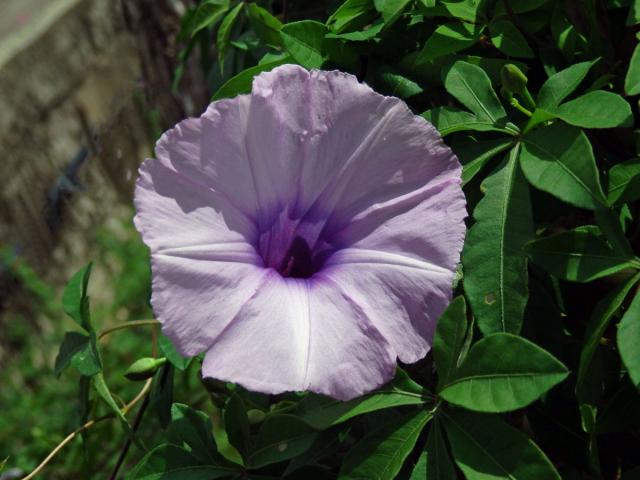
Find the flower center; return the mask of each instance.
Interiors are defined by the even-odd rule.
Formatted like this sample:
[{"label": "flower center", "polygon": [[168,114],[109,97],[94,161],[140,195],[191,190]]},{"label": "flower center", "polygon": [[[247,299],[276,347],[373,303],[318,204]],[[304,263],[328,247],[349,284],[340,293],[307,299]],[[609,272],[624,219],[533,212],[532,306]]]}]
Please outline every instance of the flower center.
[{"label": "flower center", "polygon": [[312,252],[306,240],[300,236],[296,236],[285,256],[278,270],[283,277],[302,278],[310,278],[317,270],[317,265],[314,265]]}]

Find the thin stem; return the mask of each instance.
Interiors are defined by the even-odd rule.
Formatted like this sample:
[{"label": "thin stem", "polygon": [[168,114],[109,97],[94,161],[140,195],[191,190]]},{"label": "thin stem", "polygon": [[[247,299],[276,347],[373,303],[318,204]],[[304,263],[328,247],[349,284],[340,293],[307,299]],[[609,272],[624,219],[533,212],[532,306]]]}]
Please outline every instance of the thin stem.
[{"label": "thin stem", "polygon": [[154,325],[159,325],[158,321],[154,319],[147,319],[149,320],[144,320],[130,321],[115,325],[104,330],[99,333],[98,338],[101,339],[115,331],[141,326]]},{"label": "thin stem", "polygon": [[[60,442],[38,466],[28,475],[22,478],[21,480],[32,480],[59,452],[79,434],[96,424],[105,420],[115,418],[115,414],[108,414],[94,420],[90,420],[72,432]],[[125,416],[144,396],[145,398],[151,387],[152,377],[146,381],[144,386],[135,398],[122,408],[122,412]]]},{"label": "thin stem", "polygon": [[512,106],[528,117],[532,117],[532,112],[523,107],[518,101],[517,99],[513,98],[510,101],[510,105]]},{"label": "thin stem", "polygon": [[[124,462],[131,445],[131,437],[128,437],[125,442],[117,461],[111,474],[110,480],[116,480],[119,471]],[[141,424],[142,418],[149,403],[150,396],[146,395],[142,404],[137,414],[132,427],[133,432],[135,433]],[[157,329],[153,328],[152,331],[152,356],[157,358]]]},{"label": "thin stem", "polygon": [[[116,480],[119,471],[123,463],[130,448],[131,444],[131,437],[128,437],[125,442],[124,446],[119,456],[115,466],[110,476],[110,480]],[[132,429],[135,434],[140,425],[142,418],[149,403],[150,396],[146,395],[142,404],[136,416]]]}]

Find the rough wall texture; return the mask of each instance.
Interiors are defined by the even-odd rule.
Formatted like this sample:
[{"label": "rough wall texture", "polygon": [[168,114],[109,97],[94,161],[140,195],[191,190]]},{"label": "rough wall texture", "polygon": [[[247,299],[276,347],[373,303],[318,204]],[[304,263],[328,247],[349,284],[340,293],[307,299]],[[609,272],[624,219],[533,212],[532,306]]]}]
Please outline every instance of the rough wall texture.
[{"label": "rough wall texture", "polygon": [[[21,30],[37,33],[16,38],[16,32],[0,29],[0,174],[3,184],[0,190],[0,244],[19,252],[46,277],[50,278],[63,265],[66,274],[88,258],[91,228],[119,209],[126,215],[130,208],[132,187],[139,162],[151,153],[153,131],[172,124],[184,115],[181,103],[170,94],[173,51],[170,41],[179,23],[179,2],[158,0],[46,0],[47,10],[21,17]],[[38,7],[38,0],[30,0],[23,4]]]}]

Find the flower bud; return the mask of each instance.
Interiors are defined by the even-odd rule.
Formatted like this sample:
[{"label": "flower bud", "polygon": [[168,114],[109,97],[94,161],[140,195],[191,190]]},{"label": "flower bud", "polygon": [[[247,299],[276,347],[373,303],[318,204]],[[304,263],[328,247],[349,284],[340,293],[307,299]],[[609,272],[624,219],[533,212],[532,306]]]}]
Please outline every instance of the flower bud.
[{"label": "flower bud", "polygon": [[261,410],[257,409],[251,409],[247,411],[247,415],[249,423],[253,425],[256,424],[263,422],[266,417],[266,413]]},{"label": "flower bud", "polygon": [[507,92],[522,94],[525,92],[528,79],[520,69],[515,64],[505,64],[501,70],[501,78],[503,87]]},{"label": "flower bud", "polygon": [[152,377],[159,368],[166,363],[167,359],[165,357],[155,358],[145,357],[136,361],[129,367],[125,373],[125,377],[130,380],[135,381],[144,380]]}]

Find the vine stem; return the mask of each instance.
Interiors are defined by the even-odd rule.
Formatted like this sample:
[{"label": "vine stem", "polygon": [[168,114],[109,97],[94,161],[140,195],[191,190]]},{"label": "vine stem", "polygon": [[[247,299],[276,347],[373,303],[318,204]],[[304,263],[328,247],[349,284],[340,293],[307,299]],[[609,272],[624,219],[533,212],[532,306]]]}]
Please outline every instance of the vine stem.
[{"label": "vine stem", "polygon": [[[22,478],[21,480],[32,480],[58,453],[80,433],[88,429],[98,423],[108,419],[115,418],[115,414],[109,414],[93,420],[90,420],[72,432],[60,442],[38,466],[28,475]],[[125,415],[141,400],[149,393],[153,378],[148,378],[143,387],[135,398],[131,400],[128,404],[123,407],[121,411]]]},{"label": "vine stem", "polygon": [[158,325],[161,323],[154,319],[149,319],[147,320],[140,320],[124,322],[111,327],[107,328],[99,333],[98,338],[101,339],[115,331],[123,329],[132,328],[140,326],[154,325]]}]

